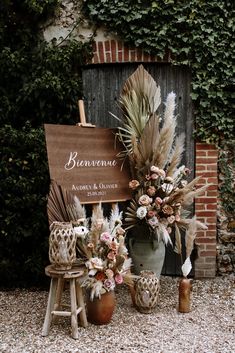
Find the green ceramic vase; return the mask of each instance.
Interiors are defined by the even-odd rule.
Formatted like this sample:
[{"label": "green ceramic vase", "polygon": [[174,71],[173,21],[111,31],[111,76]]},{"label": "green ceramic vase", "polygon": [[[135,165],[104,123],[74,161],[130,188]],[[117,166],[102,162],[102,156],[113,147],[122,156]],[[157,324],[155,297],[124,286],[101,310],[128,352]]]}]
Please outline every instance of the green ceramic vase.
[{"label": "green ceramic vase", "polygon": [[133,266],[132,271],[134,274],[139,275],[141,271],[145,271],[148,270],[153,271],[158,278],[160,277],[165,257],[165,245],[162,240],[158,241],[157,239],[153,239],[146,234],[146,229],[141,235],[141,228],[135,229],[132,233],[132,235],[129,239],[129,254],[132,259]]}]

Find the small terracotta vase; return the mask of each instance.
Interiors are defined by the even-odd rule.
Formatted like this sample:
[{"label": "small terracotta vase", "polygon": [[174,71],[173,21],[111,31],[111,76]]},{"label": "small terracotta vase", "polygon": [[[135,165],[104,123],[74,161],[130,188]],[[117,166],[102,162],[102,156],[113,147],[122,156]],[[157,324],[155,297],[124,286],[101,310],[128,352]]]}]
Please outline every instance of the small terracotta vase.
[{"label": "small terracotta vase", "polygon": [[191,300],[190,296],[192,288],[192,280],[187,278],[181,278],[179,282],[179,302],[178,311],[182,313],[187,313],[191,311]]},{"label": "small terracotta vase", "polygon": [[87,296],[87,301],[86,305],[87,309],[87,318],[89,322],[97,325],[101,325],[109,323],[111,321],[113,313],[115,309],[116,304],[116,300],[114,291],[110,291],[103,294],[102,294],[100,299],[98,298],[94,298],[92,302],[90,299],[90,296]]}]

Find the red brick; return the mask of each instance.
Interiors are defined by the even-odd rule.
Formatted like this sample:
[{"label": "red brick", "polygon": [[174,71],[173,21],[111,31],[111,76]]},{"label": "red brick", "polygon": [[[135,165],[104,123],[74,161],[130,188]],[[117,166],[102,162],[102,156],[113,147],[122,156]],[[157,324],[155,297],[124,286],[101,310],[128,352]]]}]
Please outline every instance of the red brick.
[{"label": "red brick", "polygon": [[104,42],[105,50],[106,51],[110,51],[110,41],[108,40]]},{"label": "red brick", "polygon": [[201,157],[206,157],[207,155],[207,151],[203,150],[199,150],[197,151],[196,152],[196,157],[200,156]]},{"label": "red brick", "polygon": [[207,155],[210,156],[218,158],[218,151],[217,150],[211,151],[213,150],[209,150],[208,152],[207,150]]},{"label": "red brick", "polygon": [[211,263],[215,264],[216,260],[216,258],[214,257],[206,257],[205,260],[206,263]]},{"label": "red brick", "polygon": [[200,143],[196,143],[196,150],[215,150],[215,146],[211,144]]},{"label": "red brick", "polygon": [[209,231],[216,232],[217,230],[216,224],[207,224],[207,229],[208,227],[207,233]]},{"label": "red brick", "polygon": [[201,238],[203,237],[196,237],[196,243],[199,244],[204,243],[208,244],[209,243],[217,245],[216,244],[216,240],[215,236],[214,238],[209,238],[208,239],[207,234],[205,234],[205,237]]},{"label": "red brick", "polygon": [[104,53],[103,42],[100,42],[99,40],[98,45],[98,51],[99,61],[100,63],[104,63]]},{"label": "red brick", "polygon": [[206,209],[211,210],[217,210],[217,204],[208,204],[207,206],[206,204]]},{"label": "red brick", "polygon": [[204,210],[205,211],[197,211],[197,217],[214,217],[216,214],[216,212]]},{"label": "red brick", "polygon": [[207,191],[206,192],[206,196],[213,197],[213,195],[216,199],[218,194],[217,190],[209,190]]},{"label": "red brick", "polygon": [[200,256],[208,257],[209,256],[216,256],[216,250],[205,250],[207,251],[202,251],[200,252]]},{"label": "red brick", "polygon": [[111,54],[110,53],[106,53],[105,57],[106,57],[105,61],[106,63],[110,63],[111,61]]},{"label": "red brick", "polygon": [[118,48],[118,50],[122,50],[123,48],[123,42],[119,41],[117,42]]},{"label": "red brick", "polygon": [[205,270],[204,273],[204,278],[214,278],[216,274],[216,271],[215,266],[213,266],[214,268],[210,270]]},{"label": "red brick", "polygon": [[217,171],[218,166],[216,165],[218,164],[208,164],[207,166],[206,164],[206,169],[209,170],[213,171]]},{"label": "red brick", "polygon": [[218,180],[217,177],[215,178],[208,178],[207,181],[209,183],[213,183],[211,184],[217,185],[218,184]]},{"label": "red brick", "polygon": [[206,246],[206,250],[215,250],[216,252],[216,245],[214,244],[205,244]]},{"label": "red brick", "polygon": [[124,62],[130,61],[129,60],[129,48],[125,47],[124,48]]},{"label": "red brick", "polygon": [[195,267],[195,278],[204,278],[205,276],[205,271],[201,270],[197,270]]},{"label": "red brick", "polygon": [[115,40],[111,40],[111,54],[112,62],[116,62],[116,51],[117,53],[116,46],[116,42]]},{"label": "red brick", "polygon": [[217,202],[215,200],[215,198],[209,197],[197,197],[199,198],[195,198],[196,205],[198,203],[205,203],[205,204],[209,203],[213,203]]},{"label": "red brick", "polygon": [[206,157],[204,158],[196,155],[196,164],[215,164],[217,160],[216,158],[210,157]]},{"label": "red brick", "polygon": [[202,210],[206,210],[206,205],[204,204],[197,204],[195,207],[197,211]]},{"label": "red brick", "polygon": [[204,178],[215,177],[217,177],[217,172],[211,171],[206,171],[202,173],[198,173],[196,170],[196,176],[202,175]]},{"label": "red brick", "polygon": [[141,49],[137,48],[137,61],[142,61],[142,59],[143,51]]},{"label": "red brick", "polygon": [[206,171],[206,167],[208,166],[204,165],[198,165],[197,163],[196,167],[196,171]]}]

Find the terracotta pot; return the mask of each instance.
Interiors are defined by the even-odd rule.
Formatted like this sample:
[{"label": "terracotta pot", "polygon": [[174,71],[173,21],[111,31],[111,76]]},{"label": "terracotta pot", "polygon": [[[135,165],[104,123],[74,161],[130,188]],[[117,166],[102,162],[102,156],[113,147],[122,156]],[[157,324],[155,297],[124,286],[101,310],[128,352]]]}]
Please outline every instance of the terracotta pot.
[{"label": "terracotta pot", "polygon": [[191,279],[186,278],[182,278],[179,282],[179,302],[178,311],[182,313],[186,313],[190,312],[191,308],[191,301],[190,296],[192,288],[192,283]]},{"label": "terracotta pot", "polygon": [[109,323],[111,321],[113,313],[115,309],[116,304],[116,300],[114,291],[110,291],[103,294],[102,294],[100,299],[98,298],[94,298],[91,302],[89,294],[87,297],[87,318],[89,322],[97,325],[101,325]]}]

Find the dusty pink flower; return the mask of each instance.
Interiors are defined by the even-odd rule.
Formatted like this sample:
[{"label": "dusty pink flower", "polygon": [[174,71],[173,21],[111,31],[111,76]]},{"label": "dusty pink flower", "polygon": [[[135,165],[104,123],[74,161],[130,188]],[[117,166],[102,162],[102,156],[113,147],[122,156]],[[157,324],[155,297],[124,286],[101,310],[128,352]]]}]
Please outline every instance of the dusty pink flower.
[{"label": "dusty pink flower", "polygon": [[107,256],[108,259],[110,260],[114,260],[116,256],[116,253],[114,251],[110,251]]},{"label": "dusty pink flower", "polygon": [[151,178],[151,176],[149,175],[145,175],[146,180],[150,180]]},{"label": "dusty pink flower", "polygon": [[191,172],[192,171],[188,168],[185,168],[183,172],[184,175],[189,175]]},{"label": "dusty pink flower", "polygon": [[87,244],[87,247],[90,249],[94,249],[94,244],[91,242]]},{"label": "dusty pink flower", "polygon": [[135,190],[140,184],[138,180],[131,180],[129,183],[129,188],[132,188],[130,189]]},{"label": "dusty pink flower", "polygon": [[115,252],[117,251],[118,247],[118,245],[116,241],[111,241],[113,242],[109,243],[109,248]]},{"label": "dusty pink flower", "polygon": [[115,283],[113,279],[106,279],[104,282],[104,288],[108,291],[113,290],[115,287]]},{"label": "dusty pink flower", "polygon": [[103,224],[104,224],[104,219],[100,218],[102,219],[98,219],[95,221],[95,225],[97,229],[101,229]]},{"label": "dusty pink flower", "polygon": [[150,217],[150,218],[155,216],[156,215],[156,211],[150,210],[147,212],[147,216]]},{"label": "dusty pink flower", "polygon": [[156,188],[153,186],[149,186],[147,190],[147,194],[150,196],[154,196],[155,192],[156,192]]},{"label": "dusty pink flower", "polygon": [[138,201],[139,204],[144,206],[148,206],[152,201],[152,197],[151,199],[148,195],[145,194],[141,196],[140,197]]},{"label": "dusty pink flower", "polygon": [[115,277],[115,281],[118,285],[119,284],[123,283],[123,278],[121,274],[116,274]]},{"label": "dusty pink flower", "polygon": [[101,234],[100,239],[102,241],[106,242],[110,242],[112,239],[111,235],[107,232],[105,232]]},{"label": "dusty pink flower", "polygon": [[158,174],[154,173],[151,175],[151,179],[154,180],[158,179],[159,175],[158,177]]},{"label": "dusty pink flower", "polygon": [[158,221],[157,217],[153,217],[149,219],[148,222],[151,227],[154,228],[158,225],[159,221]]},{"label": "dusty pink flower", "polygon": [[172,215],[174,212],[173,208],[169,205],[165,204],[162,208],[162,211],[167,215]]},{"label": "dusty pink flower", "polygon": [[160,203],[161,205],[163,201],[160,197],[156,197],[155,202],[155,203],[160,205]]},{"label": "dusty pink flower", "polygon": [[177,213],[175,216],[175,221],[178,222],[180,221],[180,217]]}]

